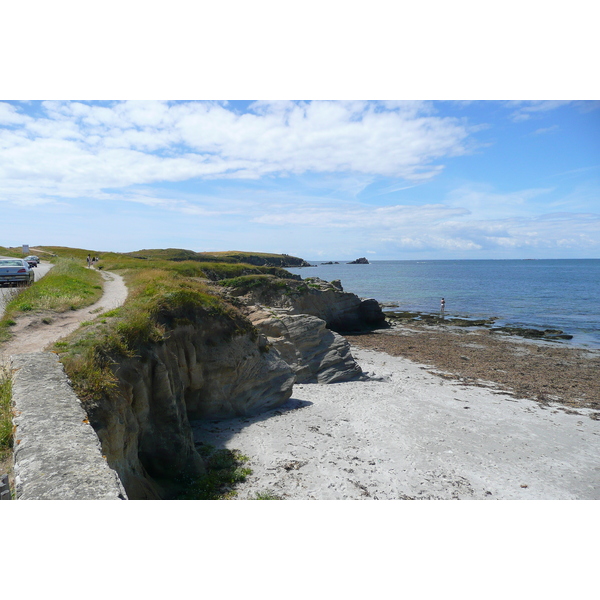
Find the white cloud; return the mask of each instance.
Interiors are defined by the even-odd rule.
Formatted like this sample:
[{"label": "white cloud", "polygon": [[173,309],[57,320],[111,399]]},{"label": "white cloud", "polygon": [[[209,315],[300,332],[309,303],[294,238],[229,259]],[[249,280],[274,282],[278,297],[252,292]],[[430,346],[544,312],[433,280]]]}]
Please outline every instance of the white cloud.
[{"label": "white cloud", "polygon": [[50,185],[50,193],[71,195],[78,184],[83,195],[109,188],[162,181],[171,182],[194,178],[217,178],[255,179],[268,175],[315,173],[352,173],[354,177],[389,176],[418,182],[430,179],[444,169],[437,161],[466,153],[470,129],[459,120],[432,116],[432,107],[425,103],[400,103],[390,111],[383,104],[364,102],[263,102],[254,104],[254,112],[240,114],[222,103],[117,102],[107,105],[73,102],[48,101],[41,104],[43,116],[28,116],[10,104],[0,103],[0,118],[10,129],[0,129],[0,162],[5,185],[31,184],[36,180],[41,186]]},{"label": "white cloud", "polygon": [[27,117],[19,113],[15,107],[11,104],[4,102],[0,102],[0,125],[21,125],[27,121]]}]

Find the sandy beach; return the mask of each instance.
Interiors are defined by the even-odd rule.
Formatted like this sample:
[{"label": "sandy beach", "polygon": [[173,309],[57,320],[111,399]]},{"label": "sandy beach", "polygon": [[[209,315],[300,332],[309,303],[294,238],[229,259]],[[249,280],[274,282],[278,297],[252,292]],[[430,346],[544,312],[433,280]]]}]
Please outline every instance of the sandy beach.
[{"label": "sandy beach", "polygon": [[[293,397],[284,406],[255,417],[195,424],[196,440],[216,446],[237,449],[247,456],[253,473],[238,489],[237,499],[250,499],[267,492],[282,499],[474,499],[478,500],[509,499],[600,499],[600,423],[598,419],[598,353],[530,343],[493,337],[488,333],[425,331],[420,336],[438,335],[426,342],[403,327],[352,338],[352,353],[367,375],[366,380],[325,385],[313,384],[295,385]],[[559,370],[567,380],[575,372],[591,376],[582,389],[560,395],[552,377]],[[522,358],[546,353],[546,369],[532,372]],[[399,355],[402,344],[420,349],[420,361]],[[505,356],[503,363],[492,362],[484,349]],[[563,368],[550,368],[550,359],[556,362],[562,356]],[[460,350],[452,346],[455,335],[462,340]],[[519,374],[510,386],[510,371]],[[526,380],[536,387],[527,394]],[[489,345],[475,336],[488,336]],[[433,359],[442,355],[447,365]],[[445,345],[445,352],[431,349]],[[483,378],[485,373],[502,377]]]}]

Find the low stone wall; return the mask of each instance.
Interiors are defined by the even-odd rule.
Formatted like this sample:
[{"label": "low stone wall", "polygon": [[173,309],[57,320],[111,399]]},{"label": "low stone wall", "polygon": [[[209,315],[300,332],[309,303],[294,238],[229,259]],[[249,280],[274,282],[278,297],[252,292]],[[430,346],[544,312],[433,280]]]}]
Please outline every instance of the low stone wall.
[{"label": "low stone wall", "polygon": [[12,356],[13,383],[12,387],[15,410],[14,467],[17,499],[67,499],[76,500],[127,499],[126,493],[116,472],[110,468],[102,453],[100,442],[66,376],[57,356],[51,353],[38,352]]}]

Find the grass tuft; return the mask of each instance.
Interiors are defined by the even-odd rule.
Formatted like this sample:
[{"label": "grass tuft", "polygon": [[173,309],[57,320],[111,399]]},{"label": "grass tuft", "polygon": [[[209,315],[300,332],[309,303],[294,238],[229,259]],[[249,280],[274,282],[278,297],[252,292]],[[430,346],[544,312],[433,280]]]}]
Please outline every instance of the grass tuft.
[{"label": "grass tuft", "polygon": [[276,494],[271,490],[264,490],[266,491],[258,492],[256,493],[253,499],[256,500],[280,500],[284,499],[280,496]]},{"label": "grass tuft", "polygon": [[0,464],[10,455],[13,444],[13,438],[12,433],[13,429],[12,420],[12,382],[9,369],[6,365],[0,365]]},{"label": "grass tuft", "polygon": [[215,500],[230,499],[236,495],[235,486],[239,483],[245,481],[248,476],[252,474],[252,469],[243,466],[249,459],[238,451],[225,449],[216,450],[209,446],[203,446],[201,452],[205,458],[207,472],[189,484],[186,490],[178,499],[187,500]]}]

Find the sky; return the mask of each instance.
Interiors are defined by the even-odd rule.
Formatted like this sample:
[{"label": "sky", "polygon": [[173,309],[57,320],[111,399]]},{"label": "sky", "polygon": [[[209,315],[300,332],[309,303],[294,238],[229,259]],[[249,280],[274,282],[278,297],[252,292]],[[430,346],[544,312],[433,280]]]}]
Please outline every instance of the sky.
[{"label": "sky", "polygon": [[9,227],[1,232],[0,245],[58,245],[117,251],[172,247],[201,251],[240,250],[286,253],[309,259],[417,259],[600,258],[600,101],[180,101],[0,101],[0,207]]},{"label": "sky", "polygon": [[306,0],[301,7],[270,0],[200,5],[183,0],[173,0],[166,11],[161,3],[106,0],[102,10],[85,9],[72,0],[7,5],[0,54],[7,58],[0,67],[0,225],[0,245],[63,245],[99,251],[175,247],[202,251],[235,250],[287,253],[311,260],[395,259],[600,258],[600,87],[597,72],[597,26],[588,0],[572,0],[568,9],[531,0],[506,0],[501,11],[472,0],[403,4],[373,0],[367,12],[357,4],[332,0]]}]

